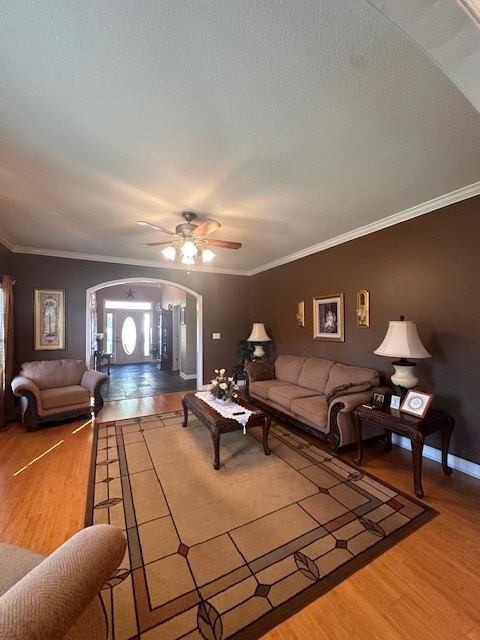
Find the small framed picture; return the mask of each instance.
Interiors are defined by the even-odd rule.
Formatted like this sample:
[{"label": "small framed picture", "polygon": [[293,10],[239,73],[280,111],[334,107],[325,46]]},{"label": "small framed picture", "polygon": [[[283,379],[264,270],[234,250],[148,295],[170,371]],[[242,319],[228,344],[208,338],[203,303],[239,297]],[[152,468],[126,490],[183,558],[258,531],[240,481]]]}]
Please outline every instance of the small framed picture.
[{"label": "small framed picture", "polygon": [[433,397],[431,394],[410,390],[407,393],[400,408],[401,411],[423,418],[427,412]]},{"label": "small framed picture", "polygon": [[385,398],[384,394],[376,393],[374,393],[373,399],[373,403],[375,406],[383,408],[385,402]]},{"label": "small framed picture", "polygon": [[390,404],[390,408],[394,409],[398,409],[400,408],[401,396],[396,395],[392,395],[391,397]]}]

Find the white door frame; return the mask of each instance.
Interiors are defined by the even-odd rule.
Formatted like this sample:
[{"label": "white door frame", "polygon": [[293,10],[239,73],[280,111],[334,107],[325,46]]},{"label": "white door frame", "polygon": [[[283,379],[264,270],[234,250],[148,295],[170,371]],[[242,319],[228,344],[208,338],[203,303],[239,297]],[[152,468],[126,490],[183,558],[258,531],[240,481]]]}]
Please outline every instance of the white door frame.
[{"label": "white door frame", "polygon": [[197,343],[196,364],[197,388],[203,388],[203,297],[194,291],[175,282],[169,281],[162,279],[139,277],[129,277],[106,281],[97,284],[91,287],[86,290],[86,327],[85,346],[86,362],[91,362],[92,352],[91,336],[92,332],[90,307],[91,294],[104,288],[119,285],[136,283],[141,284],[163,284],[175,287],[184,291],[195,297],[197,310]]}]

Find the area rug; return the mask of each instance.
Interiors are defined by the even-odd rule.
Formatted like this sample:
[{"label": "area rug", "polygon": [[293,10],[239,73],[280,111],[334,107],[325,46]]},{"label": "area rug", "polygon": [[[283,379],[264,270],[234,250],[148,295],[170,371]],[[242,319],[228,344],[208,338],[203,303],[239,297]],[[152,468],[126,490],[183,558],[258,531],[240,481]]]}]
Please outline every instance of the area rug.
[{"label": "area rug", "polygon": [[200,638],[215,640],[257,638],[397,543],[436,514],[429,507],[368,475],[321,446],[312,444],[280,423],[273,422],[269,442],[272,454],[264,456],[261,428],[222,434],[220,445],[220,470],[213,470],[213,445],[209,431],[191,416],[187,428],[182,428],[183,411],[152,416],[99,424],[96,431],[86,524],[109,523],[122,527],[128,539],[128,549],[121,567],[101,592],[109,620],[109,636],[112,640]]}]

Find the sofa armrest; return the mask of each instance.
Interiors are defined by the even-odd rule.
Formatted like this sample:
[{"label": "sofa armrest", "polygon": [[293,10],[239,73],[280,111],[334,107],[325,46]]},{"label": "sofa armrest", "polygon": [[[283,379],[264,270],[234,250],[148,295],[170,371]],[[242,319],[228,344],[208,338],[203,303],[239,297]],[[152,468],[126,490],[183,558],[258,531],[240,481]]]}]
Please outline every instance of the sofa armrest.
[{"label": "sofa armrest", "polygon": [[357,405],[368,403],[372,401],[374,390],[373,392],[373,388],[371,390],[367,391],[348,394],[335,398],[329,405],[329,414],[331,413],[334,406],[338,404],[344,405],[340,408],[340,412],[343,413],[351,412]]},{"label": "sofa armrest", "polygon": [[95,391],[99,385],[101,385],[108,380],[108,375],[102,372],[97,371],[92,369],[87,369],[84,373],[79,384],[89,391],[91,396],[95,396]]},{"label": "sofa armrest", "polygon": [[[121,529],[110,525],[93,525],[77,533],[28,573],[0,598],[0,638],[29,640],[40,638],[59,639],[65,636],[121,562],[124,556],[126,545],[125,537]],[[84,637],[90,637],[86,628]]]},{"label": "sofa armrest", "polygon": [[36,402],[41,407],[41,398],[40,391],[36,384],[29,378],[22,376],[15,376],[11,383],[11,387],[14,395],[20,397],[26,395],[33,395]]}]

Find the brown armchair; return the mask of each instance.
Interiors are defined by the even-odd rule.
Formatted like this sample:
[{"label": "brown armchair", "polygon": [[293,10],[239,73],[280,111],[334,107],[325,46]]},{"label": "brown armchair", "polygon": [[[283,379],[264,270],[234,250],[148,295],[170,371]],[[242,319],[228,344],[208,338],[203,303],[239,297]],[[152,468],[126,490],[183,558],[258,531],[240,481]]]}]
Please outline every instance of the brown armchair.
[{"label": "brown armchair", "polygon": [[11,385],[14,395],[20,398],[21,421],[29,429],[34,428],[45,422],[57,421],[89,414],[93,408],[96,415],[103,406],[103,399],[101,393],[101,387],[109,379],[106,374],[89,369],[83,360],[64,359],[60,360],[35,361],[22,363],[19,375],[13,378]]}]

